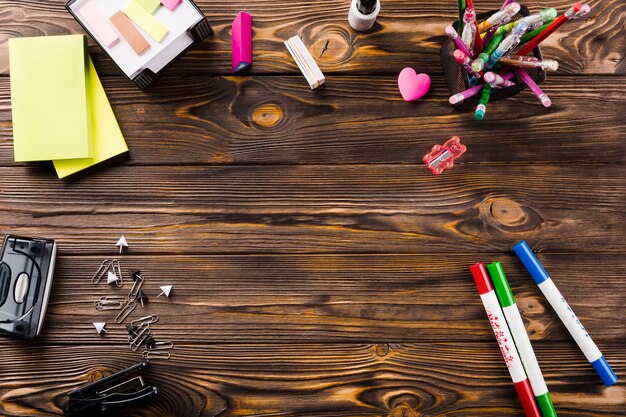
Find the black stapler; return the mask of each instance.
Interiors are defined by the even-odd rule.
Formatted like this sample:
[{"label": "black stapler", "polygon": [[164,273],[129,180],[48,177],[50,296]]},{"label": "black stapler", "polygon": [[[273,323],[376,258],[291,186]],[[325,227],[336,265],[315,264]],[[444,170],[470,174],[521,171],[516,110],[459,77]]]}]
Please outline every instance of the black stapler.
[{"label": "black stapler", "polygon": [[69,398],[63,406],[63,414],[69,417],[110,415],[116,411],[135,406],[157,395],[159,390],[156,386],[145,383],[139,372],[148,365],[148,361],[144,361],[121,371],[81,387],[66,394]]},{"label": "black stapler", "polygon": [[4,239],[0,253],[0,334],[21,338],[30,339],[36,337],[41,330],[51,289],[56,256],[57,245],[54,240],[28,238],[9,235]]}]

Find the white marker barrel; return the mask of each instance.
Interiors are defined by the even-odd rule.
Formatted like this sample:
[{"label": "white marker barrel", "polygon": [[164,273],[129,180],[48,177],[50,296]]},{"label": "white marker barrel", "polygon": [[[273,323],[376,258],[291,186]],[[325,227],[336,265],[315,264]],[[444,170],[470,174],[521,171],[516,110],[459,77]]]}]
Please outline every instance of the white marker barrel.
[{"label": "white marker barrel", "polygon": [[549,278],[538,286],[574,339],[582,351],[589,362],[593,362],[602,357],[602,354],[585,329],[552,280]]},{"label": "white marker barrel", "polygon": [[516,304],[514,304],[503,308],[503,312],[509,325],[512,334],[517,348],[524,363],[526,372],[535,396],[539,396],[548,392],[548,390],[533,349],[523,324],[522,317]]},{"label": "white marker barrel", "polygon": [[491,291],[480,295],[483,304],[487,313],[489,320],[503,356],[512,379],[515,384],[528,378],[526,374],[505,319],[504,314],[499,304],[495,291]]},{"label": "white marker barrel", "polygon": [[610,366],[577,317],[530,248],[525,241],[521,241],[513,246],[513,250],[538,286],[574,339],[588,360],[602,379],[605,385],[610,386],[615,384],[618,379]]}]

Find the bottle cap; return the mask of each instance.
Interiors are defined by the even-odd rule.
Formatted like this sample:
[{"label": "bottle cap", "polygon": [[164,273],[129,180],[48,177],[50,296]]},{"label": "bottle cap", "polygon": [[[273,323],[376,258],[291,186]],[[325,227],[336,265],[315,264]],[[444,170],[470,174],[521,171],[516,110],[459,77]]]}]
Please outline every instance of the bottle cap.
[{"label": "bottle cap", "polygon": [[601,356],[600,358],[591,363],[591,364],[599,375],[606,386],[611,386],[615,384],[618,380],[618,378],[604,357],[605,356]]},{"label": "bottle cap", "polygon": [[502,308],[510,306],[515,304],[515,300],[512,292],[500,262],[495,262],[488,265],[487,268],[497,295],[497,296]]},{"label": "bottle cap", "polygon": [[512,249],[513,251],[518,257],[533,279],[538,285],[550,278],[549,276],[543,268],[541,264],[526,242],[522,240],[514,245]]},{"label": "bottle cap", "polygon": [[472,274],[480,295],[493,291],[493,287],[490,279],[486,269],[484,263],[480,262],[470,266],[470,270]]},{"label": "bottle cap", "polygon": [[525,412],[526,416],[539,416],[541,415],[536,402],[528,379],[524,379],[523,381],[514,383],[514,386],[517,392],[523,408]]},{"label": "bottle cap", "polygon": [[535,397],[540,410],[543,417],[557,417],[557,414],[550,396],[549,392]]}]

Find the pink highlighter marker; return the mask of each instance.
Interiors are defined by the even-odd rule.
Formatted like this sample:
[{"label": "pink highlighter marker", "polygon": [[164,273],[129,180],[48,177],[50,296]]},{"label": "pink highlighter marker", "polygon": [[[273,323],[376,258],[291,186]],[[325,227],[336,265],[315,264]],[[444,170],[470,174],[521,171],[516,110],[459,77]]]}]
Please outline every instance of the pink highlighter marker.
[{"label": "pink highlighter marker", "polygon": [[234,73],[239,72],[251,66],[252,62],[252,19],[251,15],[245,12],[239,12],[232,25],[232,72]]},{"label": "pink highlighter marker", "polygon": [[531,91],[542,103],[546,107],[550,107],[552,103],[550,98],[546,95],[525,70],[521,68],[516,68],[515,72],[520,79],[528,86]]},{"label": "pink highlighter marker", "polygon": [[493,286],[491,280],[483,263],[478,263],[470,267],[471,271],[493,331],[495,335],[502,354],[527,417],[541,417],[541,415],[520,357],[516,348],[515,344]]}]

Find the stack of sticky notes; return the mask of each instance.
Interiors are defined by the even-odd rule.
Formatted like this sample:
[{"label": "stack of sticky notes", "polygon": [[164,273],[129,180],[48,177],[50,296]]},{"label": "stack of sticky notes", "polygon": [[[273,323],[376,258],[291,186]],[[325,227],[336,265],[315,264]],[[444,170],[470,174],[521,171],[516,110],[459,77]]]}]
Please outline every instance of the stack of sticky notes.
[{"label": "stack of sticky notes", "polygon": [[86,38],[82,35],[25,38],[13,38],[9,40],[10,73],[14,139],[14,156],[16,162],[41,161],[52,160],[60,179],[128,151],[125,141],[100,81],[86,49]]},{"label": "stack of sticky notes", "polygon": [[316,88],[325,83],[325,78],[319,67],[299,36],[295,36],[284,42],[288,50],[312,89]]}]

